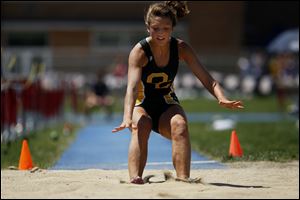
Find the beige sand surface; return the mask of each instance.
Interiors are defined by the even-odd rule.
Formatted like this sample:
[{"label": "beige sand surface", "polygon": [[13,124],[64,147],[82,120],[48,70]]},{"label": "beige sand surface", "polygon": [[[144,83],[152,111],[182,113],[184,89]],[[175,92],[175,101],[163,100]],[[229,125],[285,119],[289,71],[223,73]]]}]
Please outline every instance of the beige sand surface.
[{"label": "beige sand surface", "polygon": [[[33,173],[29,171],[5,170],[1,170],[1,199],[6,198],[130,198],[229,198],[299,198],[299,161],[286,163],[264,162],[242,162],[227,164],[229,168],[223,169],[214,169],[192,170],[191,177],[202,177],[203,183],[197,184],[190,184],[171,180],[161,183],[158,182],[164,180],[163,175],[164,170],[145,170],[144,176],[152,174],[157,176],[151,179],[155,183],[140,185],[136,185],[125,183],[128,179],[128,174],[127,170],[100,170],[96,169],[82,170],[38,170]],[[174,176],[175,170],[169,170]]]}]

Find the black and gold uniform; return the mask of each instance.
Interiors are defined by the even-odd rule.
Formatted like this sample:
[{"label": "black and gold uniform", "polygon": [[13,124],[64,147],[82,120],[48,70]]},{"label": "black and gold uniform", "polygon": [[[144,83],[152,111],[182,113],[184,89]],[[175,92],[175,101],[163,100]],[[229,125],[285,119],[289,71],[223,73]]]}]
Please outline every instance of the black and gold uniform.
[{"label": "black and gold uniform", "polygon": [[173,83],[178,70],[179,59],[178,54],[178,49],[177,40],[171,36],[170,45],[170,52],[169,61],[167,65],[163,67],[158,67],[155,62],[150,46],[146,39],[141,40],[140,43],[148,59],[147,65],[143,67],[141,80],[139,84],[138,95],[135,106],[142,106],[152,119],[152,130],[158,133],[158,127],[159,119],[162,113],[166,111],[169,107],[175,104],[180,104],[174,92]]}]

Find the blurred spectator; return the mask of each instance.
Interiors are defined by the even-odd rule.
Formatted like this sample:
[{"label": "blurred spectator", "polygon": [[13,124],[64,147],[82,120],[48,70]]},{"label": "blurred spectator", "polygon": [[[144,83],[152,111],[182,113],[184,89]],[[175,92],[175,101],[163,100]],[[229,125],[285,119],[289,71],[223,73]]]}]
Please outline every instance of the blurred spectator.
[{"label": "blurred spectator", "polygon": [[86,116],[90,118],[90,115],[94,107],[102,107],[105,111],[107,119],[109,119],[112,117],[113,107],[114,100],[110,94],[110,90],[105,82],[103,78],[104,78],[105,73],[101,70],[99,70],[97,74],[97,79],[95,83],[90,86],[86,93],[85,106],[85,112]]},{"label": "blurred spectator", "polygon": [[287,105],[287,100],[288,96],[290,96],[296,93],[297,93],[298,89],[297,80],[299,77],[299,61],[297,56],[293,53],[281,53],[273,56],[270,60],[269,69],[273,79],[279,106],[280,111],[286,111]]},{"label": "blurred spectator", "polygon": [[258,49],[260,50],[256,50],[250,54],[249,58],[245,57],[241,57],[238,61],[238,65],[240,72],[240,77],[243,83],[244,81],[242,80],[246,79],[248,80],[253,79],[254,81],[253,90],[255,90],[250,93],[255,92],[255,94],[261,94],[259,88],[259,83],[261,78],[265,72],[267,68],[266,66],[267,62],[267,56],[265,52],[265,51]]},{"label": "blurred spectator", "polygon": [[119,77],[122,78],[126,76],[127,72],[127,65],[122,62],[117,62],[113,72],[113,74],[115,77]]}]

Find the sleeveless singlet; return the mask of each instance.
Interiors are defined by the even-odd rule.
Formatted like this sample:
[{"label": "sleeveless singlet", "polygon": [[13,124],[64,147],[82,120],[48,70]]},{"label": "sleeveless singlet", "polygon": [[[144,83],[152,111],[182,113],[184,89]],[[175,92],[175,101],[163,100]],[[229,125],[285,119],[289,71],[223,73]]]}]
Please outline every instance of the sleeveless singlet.
[{"label": "sleeveless singlet", "polygon": [[179,104],[178,98],[176,97],[173,86],[173,83],[178,70],[179,61],[178,52],[178,47],[176,38],[171,37],[170,44],[170,53],[169,60],[167,65],[162,67],[158,67],[155,62],[150,46],[146,39],[141,40],[140,43],[148,59],[147,65],[143,67],[141,80],[139,84],[138,91],[138,95],[135,106],[142,106],[152,119],[152,129],[158,133],[158,125],[159,119],[162,113],[166,111],[169,107],[175,104]]}]

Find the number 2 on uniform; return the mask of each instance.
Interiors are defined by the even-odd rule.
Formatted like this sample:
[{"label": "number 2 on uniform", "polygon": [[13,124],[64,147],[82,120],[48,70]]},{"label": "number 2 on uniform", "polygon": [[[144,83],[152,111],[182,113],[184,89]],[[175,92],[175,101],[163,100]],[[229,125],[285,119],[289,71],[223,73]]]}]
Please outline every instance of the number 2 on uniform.
[{"label": "number 2 on uniform", "polygon": [[[155,88],[158,89],[163,88],[167,88],[169,87],[171,83],[165,84],[167,85],[162,86],[162,84],[169,82],[168,80],[168,76],[167,74],[162,72],[163,73],[154,73],[150,74],[147,78],[147,83],[155,84]],[[155,78],[162,78],[162,80],[160,82],[154,83],[153,80]]]}]

